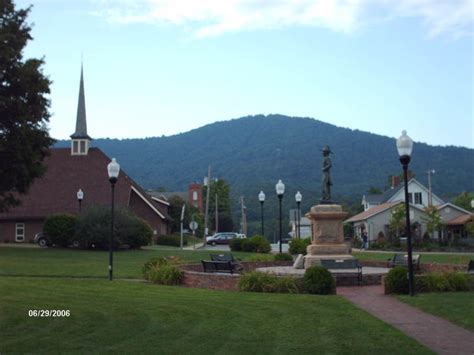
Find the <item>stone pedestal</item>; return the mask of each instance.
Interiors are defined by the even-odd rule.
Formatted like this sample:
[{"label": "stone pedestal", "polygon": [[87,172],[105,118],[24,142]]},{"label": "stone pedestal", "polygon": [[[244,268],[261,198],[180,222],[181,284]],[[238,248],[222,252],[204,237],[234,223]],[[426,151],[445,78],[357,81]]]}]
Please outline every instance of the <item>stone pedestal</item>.
[{"label": "stone pedestal", "polygon": [[331,204],[320,205],[312,206],[310,213],[306,213],[306,217],[311,220],[312,226],[312,238],[311,243],[307,248],[307,253],[304,264],[306,269],[311,266],[320,264],[321,259],[349,259],[353,258],[350,254],[350,245],[344,242],[343,227],[343,220],[347,218],[348,213],[343,211],[341,205]]}]

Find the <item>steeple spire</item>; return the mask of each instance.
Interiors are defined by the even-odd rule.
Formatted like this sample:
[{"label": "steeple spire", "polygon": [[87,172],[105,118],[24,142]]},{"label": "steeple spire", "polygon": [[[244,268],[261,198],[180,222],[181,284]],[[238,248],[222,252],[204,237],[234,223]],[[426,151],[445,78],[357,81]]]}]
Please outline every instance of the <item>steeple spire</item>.
[{"label": "steeple spire", "polygon": [[71,153],[74,155],[87,155],[91,138],[87,133],[86,111],[85,104],[84,84],[83,75],[83,66],[81,61],[81,72],[79,93],[77,113],[76,120],[76,129],[74,133],[70,136],[72,138],[71,145]]}]

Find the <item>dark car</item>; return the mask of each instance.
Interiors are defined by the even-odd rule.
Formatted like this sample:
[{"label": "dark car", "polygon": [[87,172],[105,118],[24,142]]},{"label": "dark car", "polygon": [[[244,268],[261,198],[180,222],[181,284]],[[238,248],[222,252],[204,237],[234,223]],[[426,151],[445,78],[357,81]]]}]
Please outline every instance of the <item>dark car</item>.
[{"label": "dark car", "polygon": [[[43,232],[40,232],[36,234],[34,238],[34,242],[38,244],[40,247],[44,247],[53,246],[53,245],[50,239],[47,234]],[[78,240],[73,240],[70,246],[77,248],[81,245],[80,244]]]},{"label": "dark car", "polygon": [[229,242],[233,239],[238,238],[242,238],[242,236],[236,233],[230,232],[227,232],[223,233],[218,233],[212,236],[208,237],[207,238],[206,240],[207,244],[214,245],[212,246],[219,244],[229,244]]}]

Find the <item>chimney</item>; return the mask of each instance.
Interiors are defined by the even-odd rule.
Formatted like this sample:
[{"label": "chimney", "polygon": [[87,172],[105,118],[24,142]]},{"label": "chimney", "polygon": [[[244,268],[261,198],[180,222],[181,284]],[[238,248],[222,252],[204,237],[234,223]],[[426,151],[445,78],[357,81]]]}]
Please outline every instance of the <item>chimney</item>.
[{"label": "chimney", "polygon": [[393,189],[397,187],[400,183],[400,177],[398,176],[392,176],[391,181],[391,188]]}]

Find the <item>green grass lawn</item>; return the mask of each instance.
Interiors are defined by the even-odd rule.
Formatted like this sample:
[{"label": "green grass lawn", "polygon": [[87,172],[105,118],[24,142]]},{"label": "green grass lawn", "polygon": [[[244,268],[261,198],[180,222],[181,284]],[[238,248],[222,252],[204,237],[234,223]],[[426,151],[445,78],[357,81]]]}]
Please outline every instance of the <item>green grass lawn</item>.
[{"label": "green grass lawn", "polygon": [[[423,354],[431,352],[412,339],[337,296],[323,296],[224,292],[154,285],[137,282],[83,279],[0,277],[0,353],[68,353],[113,352],[175,354],[305,354],[328,353],[365,354]],[[70,318],[33,318],[28,316],[29,309],[56,309],[71,310]],[[85,259],[94,263],[94,257],[84,252]]]},{"label": "green grass lawn", "polygon": [[444,318],[474,332],[474,292],[446,292],[444,293],[431,293],[419,294],[414,297],[406,296],[404,295],[398,296],[399,299],[428,313]]},{"label": "green grass lawn", "polygon": [[[52,248],[26,248],[0,247],[0,276],[61,276],[84,277],[108,277],[108,251],[81,250]],[[186,262],[198,262],[204,259],[208,260],[210,251],[189,251],[176,249],[148,250],[125,250],[114,252],[114,277],[121,278],[142,278],[141,270],[142,264],[152,258],[175,256]],[[233,252],[234,257],[246,260],[256,254]]]},{"label": "green grass lawn", "polygon": [[[433,254],[429,254],[414,252],[414,254],[421,254],[420,263],[429,263],[452,264],[457,264],[466,265],[466,271],[469,260],[474,259],[474,253],[452,254],[445,254],[441,253]],[[391,253],[363,252],[358,252],[353,249],[352,255],[360,260],[388,261],[386,260],[392,257],[395,252]],[[396,253],[402,253],[401,251]]]}]

